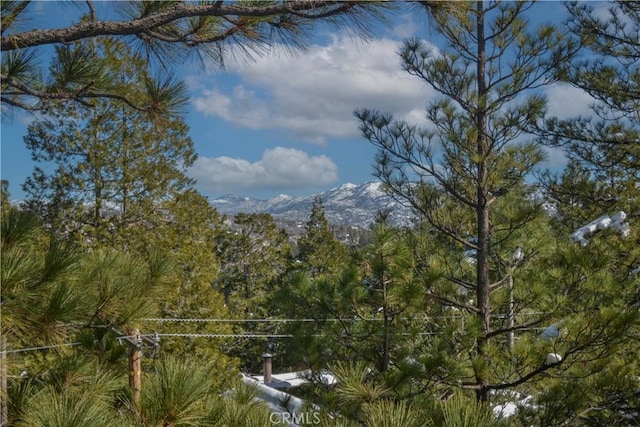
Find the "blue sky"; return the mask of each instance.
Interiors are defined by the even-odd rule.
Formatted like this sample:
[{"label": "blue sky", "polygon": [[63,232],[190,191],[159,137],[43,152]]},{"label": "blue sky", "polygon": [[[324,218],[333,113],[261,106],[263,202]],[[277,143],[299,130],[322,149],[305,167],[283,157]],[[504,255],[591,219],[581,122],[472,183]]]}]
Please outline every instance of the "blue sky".
[{"label": "blue sky", "polygon": [[[425,105],[436,95],[419,80],[402,71],[396,53],[403,38],[418,36],[439,47],[439,40],[434,30],[429,28],[426,16],[414,12],[396,11],[387,27],[378,27],[372,41],[356,40],[347,33],[324,28],[318,28],[308,50],[291,55],[276,46],[269,54],[244,63],[229,62],[226,71],[213,67],[203,69],[185,64],[174,71],[188,83],[191,100],[186,118],[199,158],[188,174],[197,179],[197,187],[206,197],[215,198],[227,193],[264,198],[281,194],[308,195],[349,183],[361,183],[374,179],[372,174],[375,150],[359,133],[353,110],[362,107],[378,109],[418,123],[424,123],[423,113]],[[20,186],[32,172],[33,164],[23,142],[27,123],[34,118],[15,112],[2,122],[1,176],[10,181],[10,191],[13,199],[25,198]],[[579,90],[562,83],[544,88],[548,101],[549,114],[566,117],[589,113],[590,98]],[[80,9],[69,5],[62,7],[53,3],[35,2],[30,13],[33,27],[60,26]],[[560,21],[564,10],[561,2],[541,2],[531,10],[533,22]],[[548,167],[557,168],[565,164],[562,152],[549,152]],[[101,3],[106,9],[110,3]]]}]

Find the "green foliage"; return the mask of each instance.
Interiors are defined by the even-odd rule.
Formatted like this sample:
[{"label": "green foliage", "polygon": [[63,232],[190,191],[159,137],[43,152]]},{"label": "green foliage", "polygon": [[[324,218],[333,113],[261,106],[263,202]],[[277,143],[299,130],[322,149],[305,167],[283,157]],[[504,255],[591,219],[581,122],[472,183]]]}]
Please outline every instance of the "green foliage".
[{"label": "green foliage", "polygon": [[227,386],[234,386],[222,395],[220,389],[212,386],[218,382],[213,377],[220,374],[219,367],[210,361],[179,357],[169,357],[161,361],[154,372],[146,375],[140,407],[139,425],[150,426],[164,425],[169,426],[257,426],[268,425],[270,412],[264,403],[257,399],[255,390],[237,380],[226,382]]},{"label": "green foliage", "polygon": [[412,407],[403,401],[398,403],[388,400],[381,400],[374,403],[365,405],[363,410],[365,419],[364,426],[371,427],[420,427],[425,425],[423,416]]},{"label": "green foliage", "polygon": [[[11,208],[2,217],[2,347],[10,351],[41,345],[69,344],[77,340],[81,345],[79,352],[96,358],[79,358],[64,347],[50,352],[3,355],[3,374],[15,377],[2,394],[9,396],[9,412],[16,419],[25,419],[28,425],[45,425],[48,416],[57,425],[116,425],[113,407],[120,383],[114,378],[126,376],[122,349],[117,343],[112,328],[124,329],[157,311],[156,296],[172,273],[162,258],[151,255],[143,258],[106,248],[95,249],[81,255],[78,250],[61,243],[43,229],[30,213]],[[219,387],[230,374],[228,359],[218,356],[215,360],[224,371],[217,382],[209,380],[209,387]],[[27,377],[18,375],[25,370]]]},{"label": "green foliage", "polygon": [[632,409],[638,400],[630,391],[639,388],[636,380],[640,365],[627,357],[638,352],[637,288],[640,277],[632,272],[640,263],[638,219],[640,203],[638,188],[640,146],[637,142],[640,135],[639,97],[640,75],[637,35],[640,28],[640,11],[635,3],[612,2],[602,14],[587,3],[568,3],[567,7],[570,14],[569,29],[581,41],[584,52],[582,59],[559,65],[559,71],[565,81],[586,91],[596,100],[592,107],[592,117],[561,119],[551,117],[535,129],[543,144],[564,149],[569,159],[569,165],[563,173],[542,175],[546,194],[559,213],[554,220],[554,228],[566,235],[603,215],[612,215],[624,210],[631,230],[625,239],[617,231],[607,230],[590,235],[588,246],[561,251],[561,257],[577,266],[575,274],[568,274],[556,266],[555,283],[562,284],[561,294],[574,296],[588,308],[572,316],[567,325],[570,330],[561,341],[575,339],[576,332],[598,343],[597,347],[576,357],[575,364],[569,364],[568,373],[579,379],[572,385],[550,380],[538,391],[542,409],[531,415],[536,422],[549,425],[568,423],[575,425],[625,425],[637,423]]},{"label": "green foliage", "polygon": [[[282,310],[290,316],[311,319],[307,322],[290,322],[283,330],[294,335],[292,339],[282,343],[284,354],[297,354],[298,364],[302,358],[305,367],[317,371],[339,362],[357,360],[372,368],[371,376],[381,383],[397,398],[415,395],[434,387],[439,381],[456,371],[450,356],[456,343],[450,339],[439,340],[434,332],[455,330],[455,319],[452,323],[432,321],[427,314],[429,302],[424,296],[423,284],[418,274],[417,257],[410,250],[411,239],[399,231],[380,226],[374,229],[374,242],[357,255],[357,264],[344,270],[340,276],[314,278],[300,271],[292,275],[281,292]],[[316,392],[322,396],[324,392],[321,386]]]},{"label": "green foliage", "polygon": [[449,427],[461,427],[484,426],[486,427],[497,426],[501,424],[495,418],[491,410],[488,406],[478,402],[461,393],[458,393],[441,403],[440,406],[442,413],[442,423],[434,422],[434,425],[441,425]]},{"label": "green foliage", "polygon": [[338,383],[335,391],[340,397],[339,405],[343,405],[343,409],[351,408],[349,409],[357,413],[362,409],[362,405],[378,401],[388,396],[392,392],[382,384],[376,381],[375,377],[372,373],[371,369],[361,362],[354,365],[347,364],[343,365],[338,363],[330,367]]},{"label": "green foliage", "polygon": [[[237,214],[233,219],[233,223],[222,225],[216,231],[213,246],[220,265],[220,270],[213,281],[213,287],[224,295],[225,304],[230,316],[241,319],[265,318],[273,315],[275,306],[280,303],[273,301],[274,293],[281,286],[280,282],[290,265],[290,246],[286,232],[282,229],[278,228],[273,218],[268,214]],[[268,347],[265,339],[251,339],[224,346],[228,353],[240,359],[244,367],[252,371],[259,371],[261,364],[261,355]],[[232,330],[238,333],[252,333],[265,334],[277,332],[277,324],[250,322],[237,322]]]},{"label": "green foliage", "polygon": [[143,425],[173,425],[196,426],[200,425],[207,411],[206,403],[212,393],[210,377],[214,374],[213,367],[203,361],[173,357],[168,357],[160,362],[153,373],[145,376],[146,384],[142,391],[139,409]]},{"label": "green foliage", "polygon": [[567,7],[571,17],[568,24],[573,34],[581,40],[586,58],[559,65],[564,80],[584,90],[596,100],[592,107],[593,116],[566,119],[550,118],[534,129],[541,137],[540,142],[548,146],[564,148],[570,160],[568,168],[560,175],[547,174],[543,177],[548,196],[554,201],[562,217],[561,226],[581,226],[605,214],[609,215],[621,210],[635,218],[638,214],[638,199],[637,182],[640,177],[639,165],[640,151],[640,115],[640,71],[637,35],[640,30],[640,11],[635,4],[627,2],[612,2],[608,11],[600,14],[588,3],[569,3]]},{"label": "green foliage", "polygon": [[139,318],[151,315],[155,311],[153,302],[156,298],[168,271],[163,260],[159,258],[144,259],[106,249],[92,251],[81,266],[78,279],[86,288],[89,301],[88,307],[96,307],[89,313],[90,319],[87,326],[116,327],[120,328],[130,324]]},{"label": "green foliage", "polygon": [[[566,80],[583,89],[604,105],[594,107],[600,118],[613,120],[623,117],[637,122],[640,77],[638,61],[640,54],[637,38],[640,27],[640,9],[637,4],[630,2],[616,1],[611,3],[605,13],[599,13],[592,5],[578,2],[566,4],[571,17],[567,24],[575,36],[579,38],[587,52],[591,54],[588,59],[565,64],[561,68]],[[626,127],[624,123],[618,121],[619,126]]]},{"label": "green foliage", "polygon": [[[283,327],[243,325],[242,330],[292,333],[293,339],[276,344],[259,341],[221,346],[251,366],[267,345],[278,352],[282,367],[331,369],[338,381],[334,387],[316,381],[308,387],[310,400],[319,400],[325,425],[405,426],[420,425],[472,426],[499,425],[488,403],[530,396],[512,421],[526,425],[625,425],[638,422],[638,324],[640,245],[638,185],[638,6],[629,2],[613,2],[608,20],[587,4],[571,3],[569,28],[594,57],[570,63],[575,43],[547,25],[534,30],[526,20],[529,3],[470,3],[438,5],[427,4],[436,28],[449,45],[437,54],[420,40],[407,40],[400,52],[403,68],[443,95],[426,107],[430,128],[421,128],[373,110],[357,110],[361,133],[379,149],[375,172],[393,194],[407,202],[421,215],[421,227],[409,234],[378,225],[372,243],[351,257],[330,231],[321,200],[315,199],[305,235],[299,241],[299,261],[290,272],[288,239],[269,215],[238,215],[227,229],[183,172],[196,159],[185,123],[178,117],[186,103],[184,85],[170,78],[152,79],[146,60],[114,37],[57,46],[47,86],[33,71],[36,57],[31,50],[10,50],[2,57],[2,102],[22,106],[25,96],[42,100],[98,98],[92,105],[46,102],[50,114],[32,123],[26,141],[36,161],[56,164],[53,174],[37,169],[27,184],[33,210],[44,217],[48,230],[32,215],[10,207],[4,181],[2,191],[2,350],[12,350],[43,344],[74,344],[41,351],[2,354],[3,377],[12,377],[2,395],[15,425],[164,425],[261,426],[271,423],[267,407],[255,399],[255,390],[235,383],[236,361],[221,353],[219,344],[184,338],[162,338],[163,359],[145,358],[144,386],[138,408],[126,388],[125,347],[117,342],[115,329],[186,333],[187,323],[156,323],[143,317],[208,318],[284,316],[306,319]],[[234,23],[219,16],[191,16],[156,27],[144,37],[149,52],[168,53],[183,41],[222,62],[226,53],[219,44],[202,45],[230,29],[247,50],[266,45],[265,28],[295,30],[305,16],[289,12],[237,18]],[[594,95],[596,119],[544,120],[545,102],[534,90],[561,78]],[[566,148],[571,163],[562,175],[543,174],[543,181],[559,215],[547,219],[526,179],[545,157],[540,144],[523,140],[523,130],[535,130],[547,146]],[[632,230],[626,238],[612,230],[600,231],[583,248],[567,240],[570,232],[601,215],[625,211]],[[130,18],[153,17],[183,3],[142,2],[124,6]],[[2,2],[2,26],[13,28],[28,2]],[[188,325],[188,333],[230,333],[231,326],[201,322]],[[558,329],[557,337],[540,335],[551,324]],[[262,2],[242,2],[241,7],[267,8]],[[460,392],[459,387],[474,390],[476,399]],[[31,94],[18,82],[43,91]],[[549,354],[563,358],[549,363]]]},{"label": "green foliage", "polygon": [[20,420],[16,425],[52,425],[65,426],[102,425],[106,422],[110,425],[125,425],[114,410],[116,403],[116,397],[123,385],[121,378],[94,359],[67,351],[61,358],[48,358],[42,365],[32,364],[27,377],[12,380],[10,405],[15,419]]},{"label": "green foliage", "polygon": [[[404,69],[430,86],[441,95],[426,107],[430,128],[421,128],[376,111],[362,109],[355,112],[363,135],[380,150],[376,159],[376,173],[392,194],[407,201],[422,217],[433,242],[422,251],[415,247],[417,274],[427,297],[433,301],[430,311],[436,319],[432,330],[436,335],[450,333],[454,341],[449,348],[436,338],[430,341],[447,354],[450,363],[443,363],[445,384],[475,384],[477,399],[489,402],[491,389],[517,388],[542,377],[555,366],[544,364],[544,357],[553,348],[565,356],[566,365],[598,357],[604,341],[616,342],[620,336],[620,325],[629,320],[624,311],[612,316],[618,303],[614,297],[599,301],[609,307],[593,314],[593,305],[603,297],[595,283],[613,285],[614,275],[581,267],[588,256],[568,248],[567,235],[554,234],[526,178],[545,158],[541,145],[523,140],[523,131],[542,121],[546,105],[535,89],[558,80],[554,68],[570,59],[575,50],[574,42],[550,25],[533,29],[526,19],[531,3],[478,3],[452,13],[443,10],[434,14],[438,29],[447,42],[447,48],[435,54],[422,40],[406,40],[400,54]],[[543,342],[533,328],[566,320],[570,338],[555,347]],[[453,314],[457,321],[438,319]],[[568,249],[566,258],[557,255]]]},{"label": "green foliage", "polygon": [[299,267],[307,271],[313,276],[318,276],[328,274],[334,274],[338,272],[347,254],[346,249],[335,238],[329,227],[325,214],[321,198],[316,197],[313,202],[310,217],[306,227],[306,233],[298,240],[298,259],[301,263]]},{"label": "green foliage", "polygon": [[[97,109],[62,103],[52,109],[49,115],[33,123],[25,140],[37,162],[52,162],[58,167],[50,174],[38,168],[24,186],[31,197],[30,208],[42,216],[55,233],[69,238],[105,257],[95,273],[90,273],[92,267],[86,267],[87,280],[99,282],[102,312],[93,314],[98,323],[104,323],[100,315],[122,327],[141,317],[222,318],[227,316],[222,299],[210,286],[217,274],[218,261],[214,253],[215,227],[219,222],[217,214],[203,197],[191,188],[193,182],[184,174],[196,157],[186,124],[175,114],[155,115],[127,107],[111,99],[99,100]],[[73,45],[73,49],[85,50],[100,59],[100,67],[112,81],[116,81],[131,100],[144,99],[144,94],[151,91],[167,105],[172,104],[176,113],[186,100],[183,84],[166,81],[157,84],[150,78],[146,61],[117,39],[108,38],[91,43]],[[228,367],[231,361],[221,356],[217,348],[198,345],[191,339],[175,338],[162,347],[168,352],[181,351],[208,355]],[[119,265],[112,250],[132,253],[146,266]],[[198,323],[188,333],[229,333],[230,327]],[[137,326],[165,333],[176,333],[175,325],[141,324]],[[133,284],[127,284],[124,276],[119,276],[112,271],[130,271]],[[150,275],[145,284],[137,279],[144,271]],[[117,306],[118,315],[104,311]]]},{"label": "green foliage", "polygon": [[[40,213],[57,232],[72,235],[80,240],[92,239],[107,240],[110,236],[109,229],[130,227],[144,223],[162,200],[172,193],[184,191],[193,182],[183,173],[196,159],[192,141],[187,136],[188,128],[181,119],[170,115],[156,116],[125,107],[112,100],[100,101],[98,109],[64,104],[51,108],[48,115],[30,125],[25,141],[37,163],[55,163],[55,172],[46,172],[38,166],[24,185],[31,208]],[[134,99],[140,96],[142,88],[150,80],[143,60],[132,54],[129,47],[107,38],[99,44],[78,48],[87,49],[101,61],[100,69],[122,84],[128,96]],[[177,104],[184,98],[184,88],[172,90],[165,88],[165,96],[171,95]],[[96,65],[98,59],[87,62]]]},{"label": "green foliage", "polygon": [[233,389],[223,396],[214,376],[219,373],[213,362],[191,357],[167,357],[155,363],[144,374],[141,400],[136,410],[132,409],[132,397],[123,389],[125,378],[121,372],[109,370],[94,361],[76,355],[51,363],[37,379],[41,385],[35,386],[26,379],[21,379],[22,386],[19,390],[22,394],[12,394],[13,408],[20,402],[20,411],[13,415],[19,425],[91,426],[95,425],[134,426],[258,426],[267,425],[270,413],[265,404],[256,399],[256,391],[235,381],[227,382],[227,386],[233,384]]},{"label": "green foliage", "polygon": [[239,214],[235,216],[230,227],[221,227],[216,235],[215,248],[221,267],[213,285],[225,295],[226,304],[234,315],[239,316],[261,317],[270,314],[266,302],[277,283],[287,270],[290,256],[290,248],[286,232],[278,227],[270,214]]},{"label": "green foliage", "polygon": [[122,426],[126,425],[116,415],[105,400],[100,399],[105,396],[96,396],[86,392],[86,390],[74,390],[58,393],[50,388],[45,388],[30,399],[24,414],[24,418],[18,425],[32,426],[83,427]]},{"label": "green foliage", "polygon": [[1,267],[0,271],[2,284],[2,334],[5,342],[11,345],[42,340],[46,343],[58,342],[66,336],[66,323],[75,321],[83,317],[83,296],[79,293],[80,287],[72,279],[72,275],[77,271],[79,254],[75,249],[47,234],[33,215],[10,207],[2,214],[1,247]]},{"label": "green foliage", "polygon": [[225,394],[224,397],[218,398],[211,402],[210,410],[203,425],[214,427],[225,427],[264,426],[272,423],[271,413],[264,402],[256,398],[257,392],[255,389],[243,383],[237,382],[232,390]]}]

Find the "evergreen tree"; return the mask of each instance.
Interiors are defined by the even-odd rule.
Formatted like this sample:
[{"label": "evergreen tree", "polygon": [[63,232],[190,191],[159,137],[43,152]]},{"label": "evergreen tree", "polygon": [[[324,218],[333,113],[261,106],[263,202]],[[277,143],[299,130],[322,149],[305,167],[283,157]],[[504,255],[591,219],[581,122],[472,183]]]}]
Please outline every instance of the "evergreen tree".
[{"label": "evergreen tree", "polygon": [[78,253],[63,242],[47,236],[36,217],[3,203],[0,236],[0,246],[1,262],[0,269],[2,318],[0,336],[0,396],[2,400],[0,419],[3,424],[8,423],[13,410],[9,396],[11,387],[8,381],[9,376],[20,372],[21,363],[9,359],[7,351],[32,346],[36,343],[40,345],[53,345],[63,343],[68,334],[68,329],[64,324],[82,319],[83,310],[79,290],[70,278],[78,263]]},{"label": "evergreen tree", "polygon": [[[567,3],[570,15],[569,28],[581,42],[584,55],[572,62],[559,65],[559,72],[567,82],[582,89],[594,98],[592,116],[566,119],[550,118],[533,129],[541,138],[542,143],[563,149],[569,159],[569,166],[561,175],[545,174],[542,179],[546,195],[552,202],[558,213],[554,220],[555,228],[566,235],[604,215],[613,215],[621,211],[626,212],[626,222],[631,226],[625,239],[617,232],[606,231],[592,234],[582,252],[614,278],[613,283],[601,282],[602,296],[595,304],[600,307],[610,304],[622,313],[632,314],[640,299],[637,289],[640,254],[638,220],[640,216],[640,192],[638,188],[640,177],[640,89],[640,45],[637,40],[640,29],[640,7],[635,2],[610,2],[606,13],[586,3]],[[606,362],[594,369],[595,375],[587,377],[582,373],[580,380],[570,386],[556,381],[542,391],[544,406],[537,414],[545,425],[559,425],[561,419],[575,425],[624,425],[637,424],[638,395],[631,390],[638,390],[637,374],[640,370],[637,360],[627,355],[638,353],[638,318],[631,316],[619,344],[610,348]],[[605,292],[606,285],[615,298]]]},{"label": "evergreen tree", "polygon": [[[268,214],[245,214],[239,213],[233,219],[233,224],[220,227],[215,236],[215,249],[220,265],[220,270],[213,283],[214,288],[223,294],[230,316],[241,319],[258,319],[272,316],[280,302],[272,296],[281,286],[281,280],[288,269],[290,261],[290,246],[286,232],[277,226],[272,216]],[[263,339],[251,339],[225,346],[228,352],[241,360],[242,366],[252,371],[260,371],[261,357],[269,344]],[[268,334],[276,332],[277,324],[249,321],[236,323],[233,330],[238,333]]]},{"label": "evergreen tree", "polygon": [[317,276],[327,274],[337,273],[346,259],[347,253],[346,248],[339,242],[335,239],[325,215],[324,207],[320,196],[316,196],[312,204],[310,217],[306,226],[306,232],[298,241],[298,258],[301,268],[306,270],[313,276]]},{"label": "evergreen tree", "polygon": [[4,209],[8,208],[9,204],[9,199],[10,195],[8,190],[9,186],[9,181],[7,180],[2,179],[1,181],[0,179],[0,209]]},{"label": "evergreen tree", "polygon": [[[634,2],[612,2],[606,14],[599,13],[588,3],[569,3],[567,7],[571,17],[568,23],[570,29],[581,42],[586,59],[582,58],[567,64],[559,64],[559,73],[569,83],[582,89],[594,98],[591,117],[583,117],[566,119],[550,118],[532,129],[541,136],[541,142],[550,146],[563,148],[570,160],[570,165],[566,172],[558,177],[546,173],[544,182],[549,196],[556,202],[564,222],[573,227],[587,223],[599,216],[621,210],[634,218],[640,215],[637,183],[640,178],[640,49],[637,36],[640,31],[640,7]],[[575,200],[565,200],[567,195],[571,195]]]},{"label": "evergreen tree", "polygon": [[[374,241],[357,254],[353,265],[345,267],[340,275],[313,277],[304,270],[294,273],[280,293],[281,309],[288,317],[308,319],[304,322],[290,322],[283,331],[294,334],[294,339],[281,343],[286,354],[295,355],[295,359],[284,362],[297,366],[303,366],[317,372],[323,369],[333,369],[337,364],[355,361],[368,369],[370,378],[389,391],[386,395],[399,400],[433,387],[439,374],[448,362],[442,357],[445,349],[429,344],[425,337],[432,330],[425,318],[428,302],[422,297],[423,287],[415,275],[419,270],[409,245],[411,241],[404,233],[380,225],[374,231]],[[319,383],[320,399],[330,406],[337,403]]]},{"label": "evergreen tree", "polygon": [[290,256],[290,248],[286,232],[277,226],[270,214],[247,214],[239,213],[233,219],[233,224],[229,227],[221,227],[217,233],[215,249],[220,262],[220,271],[213,285],[225,295],[225,302],[233,314],[239,316],[262,317],[270,313],[267,301],[278,281],[287,270]]},{"label": "evergreen tree", "polygon": [[[65,426],[74,418],[80,424],[107,419],[105,402],[94,403],[110,393],[115,400],[115,387],[109,378],[127,376],[124,360],[116,361],[123,353],[115,338],[116,334],[138,319],[153,313],[155,292],[162,286],[166,267],[160,258],[144,259],[120,252],[100,250],[84,253],[72,242],[61,240],[46,230],[33,214],[11,207],[3,213],[1,234],[2,294],[2,372],[3,422],[14,421],[24,416],[37,426],[48,415],[55,413],[52,423]],[[74,348],[79,345],[81,350],[74,354]]]},{"label": "evergreen tree", "polygon": [[[538,378],[562,364],[572,365],[600,346],[596,335],[604,334],[612,344],[616,340],[626,316],[610,318],[605,314],[589,317],[589,301],[597,300],[600,291],[592,287],[601,279],[596,271],[583,263],[578,249],[555,241],[538,204],[534,201],[523,179],[545,158],[538,144],[523,141],[522,130],[540,120],[544,112],[544,101],[534,90],[557,79],[556,66],[570,59],[574,46],[552,27],[544,25],[530,32],[526,12],[532,7],[531,3],[466,2],[462,12],[435,12],[434,17],[438,31],[446,38],[447,48],[437,55],[421,40],[407,40],[400,53],[404,69],[422,80],[443,96],[429,103],[427,110],[430,127],[423,129],[372,110],[357,110],[363,135],[379,149],[376,173],[391,192],[409,202],[425,219],[436,241],[446,244],[445,257],[426,255],[432,283],[426,283],[426,296],[443,305],[451,307],[466,320],[460,343],[466,349],[459,354],[457,376],[462,387],[473,390],[480,401],[489,401],[492,391],[517,387],[523,389],[528,381]],[[520,333],[516,345],[511,345],[510,335],[534,326],[562,319],[573,310],[572,303],[585,310],[571,319],[570,338],[562,340],[563,361],[556,357],[552,363],[544,363],[545,345],[537,336]],[[535,268],[524,269],[527,289],[518,289],[517,269],[523,263],[541,263]],[[451,255],[456,248],[472,266],[471,270],[454,265]],[[581,279],[572,275],[557,278],[556,269],[584,270]],[[589,298],[576,292],[574,279],[586,282],[581,285],[590,290]],[[553,262],[552,251],[566,251],[565,258]],[[573,298],[558,300],[558,294]],[[608,274],[606,283],[615,279]]]},{"label": "evergreen tree", "polygon": [[[100,102],[100,109],[95,109],[62,104],[50,110],[50,114],[30,125],[25,141],[32,154],[33,160],[39,163],[54,163],[57,167],[53,174],[37,167],[32,177],[25,182],[24,189],[30,197],[30,205],[43,215],[56,231],[67,234],[90,235],[95,239],[100,232],[142,223],[148,216],[148,212],[171,192],[183,191],[191,182],[184,174],[185,169],[192,164],[196,157],[187,127],[179,117],[167,116],[152,116],[107,100]],[[110,39],[91,46],[77,45],[72,48],[79,51],[91,51],[96,57],[94,61],[100,63],[109,80],[115,80],[126,86],[129,96],[135,100],[150,78],[146,73],[143,59],[132,54],[129,48]],[[185,102],[184,87],[177,83],[170,92],[177,110]],[[107,232],[101,239],[109,237]]]},{"label": "evergreen tree", "polygon": [[[53,231],[95,251],[99,249],[121,251],[136,255],[152,263],[162,259],[167,269],[162,286],[162,301],[155,301],[152,295],[148,295],[147,304],[155,309],[147,315],[174,318],[219,318],[228,316],[222,298],[211,286],[218,270],[218,261],[214,252],[215,227],[220,223],[217,214],[203,197],[191,188],[192,181],[183,174],[195,159],[193,144],[187,134],[188,128],[179,116],[157,116],[123,106],[111,100],[100,100],[101,109],[92,109],[70,104],[61,104],[46,117],[31,124],[26,140],[37,161],[53,161],[58,168],[49,175],[39,168],[24,187],[32,196],[30,206],[43,216]],[[127,85],[130,98],[140,96],[148,78],[144,59],[133,54],[128,47],[110,39],[89,46],[77,45],[75,49],[90,49],[102,60],[111,77]],[[186,331],[183,324],[178,332],[175,324],[140,322],[138,316],[125,326],[167,333],[187,333],[194,334],[230,332],[230,326],[210,323],[194,323]],[[190,339],[176,338],[163,343],[163,349],[168,352],[180,351],[195,354],[205,353],[222,366],[231,366],[232,361],[221,354],[219,348]],[[184,100],[182,85],[178,84],[164,95],[173,99],[166,101],[178,108]]]}]

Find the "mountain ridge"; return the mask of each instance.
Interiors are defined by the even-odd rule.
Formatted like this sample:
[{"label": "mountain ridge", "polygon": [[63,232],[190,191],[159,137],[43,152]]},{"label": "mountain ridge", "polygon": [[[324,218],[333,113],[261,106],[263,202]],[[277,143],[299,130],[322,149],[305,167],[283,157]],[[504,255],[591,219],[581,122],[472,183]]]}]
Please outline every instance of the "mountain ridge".
[{"label": "mountain ridge", "polygon": [[220,214],[232,216],[238,213],[254,214],[261,213],[267,213],[278,219],[284,219],[296,221],[307,221],[310,215],[312,203],[316,197],[320,197],[324,207],[327,220],[333,225],[347,225],[367,227],[374,223],[378,212],[382,210],[390,210],[389,220],[393,225],[403,226],[411,224],[413,215],[410,209],[400,203],[384,192],[381,181],[370,181],[362,184],[346,183],[326,191],[307,196],[291,196],[283,194],[264,200],[250,197],[245,197],[228,194],[209,201],[210,205],[215,207]]}]

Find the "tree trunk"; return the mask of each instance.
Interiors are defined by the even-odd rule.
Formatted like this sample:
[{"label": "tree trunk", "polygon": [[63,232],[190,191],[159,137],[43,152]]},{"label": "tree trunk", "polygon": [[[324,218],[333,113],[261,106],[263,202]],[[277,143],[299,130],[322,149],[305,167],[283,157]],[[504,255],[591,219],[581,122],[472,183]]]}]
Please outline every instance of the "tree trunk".
[{"label": "tree trunk", "polygon": [[[477,260],[477,275],[476,302],[482,326],[482,330],[477,342],[477,357],[482,359],[485,367],[489,365],[490,360],[485,351],[487,340],[487,335],[490,329],[490,292],[489,269],[490,228],[488,194],[487,182],[489,145],[487,139],[487,117],[486,102],[487,89],[485,73],[486,60],[485,55],[484,12],[482,0],[476,3],[477,9],[477,30],[478,48],[477,69],[478,109],[476,115],[476,123],[477,137],[476,146],[479,162],[477,168],[477,186],[476,190],[477,206],[476,210],[477,228],[477,243],[478,247]],[[478,401],[489,402],[489,391],[487,387],[489,379],[484,368],[482,372],[476,371],[475,375],[478,388],[476,394]]]},{"label": "tree trunk", "polygon": [[383,311],[384,327],[383,346],[383,352],[382,367],[381,372],[386,372],[388,368],[390,361],[390,336],[391,320],[389,314],[388,304],[387,297],[387,282],[383,276],[381,279],[382,285],[383,301],[382,299],[383,307],[382,305]]}]

